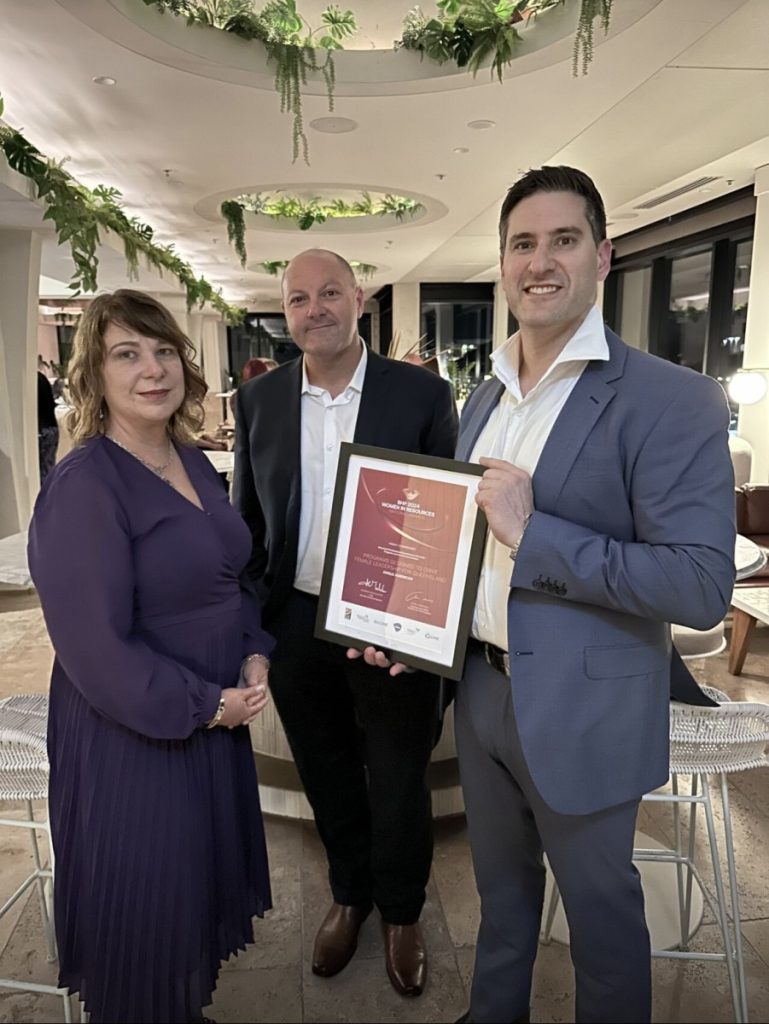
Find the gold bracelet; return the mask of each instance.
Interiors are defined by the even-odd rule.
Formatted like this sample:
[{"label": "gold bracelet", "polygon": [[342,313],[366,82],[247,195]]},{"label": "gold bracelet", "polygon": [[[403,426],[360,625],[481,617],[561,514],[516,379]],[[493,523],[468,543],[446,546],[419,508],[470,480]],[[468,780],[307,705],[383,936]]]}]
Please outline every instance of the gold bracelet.
[{"label": "gold bracelet", "polygon": [[269,659],[266,655],[259,653],[255,653],[246,657],[243,661],[241,667],[242,672],[251,661],[258,660],[264,663],[265,667],[269,670],[271,664]]},{"label": "gold bracelet", "polygon": [[219,700],[216,712],[212,718],[206,723],[206,727],[209,729],[216,727],[223,716],[225,709],[225,697],[222,695]]}]

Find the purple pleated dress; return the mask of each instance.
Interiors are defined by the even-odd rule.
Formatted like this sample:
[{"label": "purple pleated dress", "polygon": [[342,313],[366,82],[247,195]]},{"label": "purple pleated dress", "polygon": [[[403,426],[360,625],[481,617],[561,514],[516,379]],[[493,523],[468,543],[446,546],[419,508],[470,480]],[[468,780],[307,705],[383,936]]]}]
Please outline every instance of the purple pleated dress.
[{"label": "purple pleated dress", "polygon": [[204,508],[200,510],[111,440],[97,436],[69,454],[46,479],[30,528],[29,562],[56,654],[51,681],[48,742],[51,771],[49,805],[56,861],[55,916],[60,959],[60,984],[79,994],[94,1022],[189,1022],[210,1002],[221,961],[253,941],[252,916],[271,908],[266,851],[254,763],[247,728],[204,728],[217,709],[221,688],[236,685],[243,656],[271,650],[272,639],[261,630],[258,603],[239,581],[252,547],[248,529],[230,505],[217,474],[201,451],[176,446]]}]

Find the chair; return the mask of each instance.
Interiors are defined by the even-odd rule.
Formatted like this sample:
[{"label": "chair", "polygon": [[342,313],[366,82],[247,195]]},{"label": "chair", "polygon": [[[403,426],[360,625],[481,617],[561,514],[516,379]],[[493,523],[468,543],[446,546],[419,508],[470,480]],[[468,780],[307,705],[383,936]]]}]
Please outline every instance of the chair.
[{"label": "chair", "polygon": [[700,630],[676,624],[671,625],[672,641],[681,657],[685,661],[714,656],[723,652],[726,647],[726,642],[724,630],[724,622],[720,621],[716,626],[706,630]]},{"label": "chair", "polygon": [[[769,548],[769,485],[746,484],[735,489],[735,505],[737,533],[751,540],[760,548]],[[736,582],[736,587],[745,586],[749,587],[769,586],[769,564],[763,568]]]},{"label": "chair", "polygon": [[752,468],[753,448],[751,444],[744,439],[734,435],[730,435],[728,442],[729,449],[735,476],[735,485],[739,487],[749,482]]},{"label": "chair", "polygon": [[[38,889],[49,963],[56,960],[56,952],[51,897],[54,858],[48,819],[35,819],[31,801],[47,799],[49,773],[46,746],[46,731],[48,712],[48,698],[45,694],[13,695],[0,701],[0,800],[24,801],[27,811],[27,819],[0,818],[0,826],[26,828],[30,835],[35,868],[0,909],[0,918],[33,886]],[[0,988],[5,988],[51,994],[62,997],[65,1022],[72,1022],[71,1002],[66,990],[50,985],[0,978]],[[50,867],[43,867],[37,836],[37,831],[44,831],[48,839]]]},{"label": "chair", "polygon": [[[650,802],[671,802],[673,806],[675,849],[634,849],[634,860],[675,863],[680,927],[679,948],[672,950],[653,950],[652,957],[726,962],[736,1022],[747,1024],[748,1016],[738,892],[727,782],[727,774],[769,765],[766,749],[769,740],[769,705],[749,702],[731,702],[725,693],[710,687],[703,687],[710,697],[720,703],[716,708],[671,703],[670,728],[670,757],[671,791],[646,794],[643,799]],[[691,952],[689,948],[693,880],[697,882],[720,927],[724,952]],[[694,862],[696,810],[699,803],[703,806],[716,892],[715,900],[710,895]],[[708,775],[717,775],[722,803],[724,837],[730,904],[726,901]],[[543,930],[543,942],[549,941],[554,917],[560,896],[554,884]],[[687,846],[684,850],[679,811],[682,802],[690,805]],[[679,792],[679,776],[691,776],[690,793]]]}]

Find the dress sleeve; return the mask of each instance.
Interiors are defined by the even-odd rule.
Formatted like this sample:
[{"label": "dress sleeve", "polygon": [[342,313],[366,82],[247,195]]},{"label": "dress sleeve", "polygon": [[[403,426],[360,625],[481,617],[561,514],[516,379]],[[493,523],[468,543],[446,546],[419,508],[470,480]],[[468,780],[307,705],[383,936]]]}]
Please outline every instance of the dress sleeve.
[{"label": "dress sleeve", "polygon": [[183,740],[215,714],[222,689],[152,649],[133,630],[133,608],[135,584],[132,545],[126,514],[113,490],[82,462],[63,467],[41,494],[29,529],[29,564],[59,665],[90,705],[102,715],[150,738]]},{"label": "dress sleeve", "polygon": [[244,637],[243,658],[256,653],[269,656],[276,645],[276,639],[261,628],[261,602],[256,592],[255,586],[245,570],[240,577],[242,608],[244,628]]}]

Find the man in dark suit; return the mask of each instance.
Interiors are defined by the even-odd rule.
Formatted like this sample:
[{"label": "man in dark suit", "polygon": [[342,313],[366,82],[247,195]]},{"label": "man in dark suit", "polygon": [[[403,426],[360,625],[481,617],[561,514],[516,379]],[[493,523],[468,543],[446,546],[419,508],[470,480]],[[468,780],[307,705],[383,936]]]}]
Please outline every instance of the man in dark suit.
[{"label": "man in dark suit", "polygon": [[289,332],[304,356],[242,385],[237,394],[233,499],[255,538],[251,573],[264,599],[264,623],[278,640],[270,672],[271,689],[327,854],[333,903],[315,939],[312,970],[326,977],[342,971],[355,951],[360,925],[375,904],[383,920],[387,974],[399,993],[418,996],[425,984],[427,957],[419,923],[432,857],[431,807],[426,777],[439,711],[439,679],[422,672],[392,678],[361,661],[348,658],[344,649],[312,637],[340,442],[346,441],[444,457],[454,456],[457,426],[454,402],[447,382],[421,368],[381,357],[366,348],[356,331],[364,300],[348,262],[326,250],[308,250],[289,262],[282,281],[283,301]]}]

